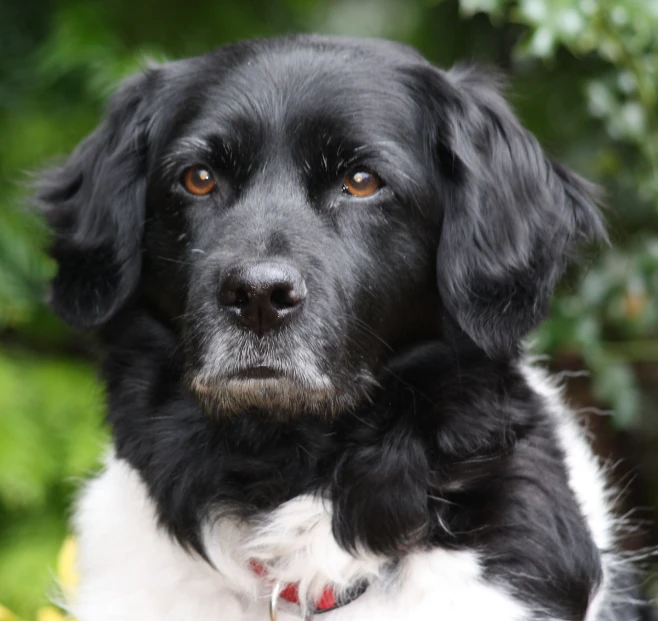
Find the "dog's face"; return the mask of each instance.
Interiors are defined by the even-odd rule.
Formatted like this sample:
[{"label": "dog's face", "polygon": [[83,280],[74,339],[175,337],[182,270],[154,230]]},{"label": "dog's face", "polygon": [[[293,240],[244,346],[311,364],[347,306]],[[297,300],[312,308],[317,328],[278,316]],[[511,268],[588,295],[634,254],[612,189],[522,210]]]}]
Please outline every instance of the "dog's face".
[{"label": "dog's face", "polygon": [[390,83],[401,80],[394,67],[382,67],[375,77],[371,63],[312,49],[289,51],[286,47],[247,59],[225,71],[226,62],[221,53],[205,61],[200,79],[176,105],[182,108],[198,107],[175,124],[156,156],[146,195],[145,258],[149,296],[170,317],[180,317],[191,388],[210,406],[226,414],[254,406],[287,413],[343,408],[365,397],[388,353],[421,338],[435,337],[439,314],[434,267],[439,219],[419,209],[418,196],[431,197],[427,186],[434,183],[417,116],[403,112],[415,103],[410,95],[389,96]]},{"label": "dog's face", "polygon": [[142,305],[175,331],[185,352],[186,382],[206,410],[231,416],[254,407],[280,415],[339,412],[366,398],[391,357],[423,341],[442,338],[442,321],[449,317],[464,338],[491,356],[513,356],[522,337],[542,319],[555,282],[575,241],[602,233],[586,184],[546,158],[532,137],[519,125],[490,81],[473,71],[440,72],[408,48],[385,42],[303,37],[236,44],[200,57],[156,67],[127,82],[114,97],[106,120],[63,165],[45,178],[39,195],[56,235],[52,252],[60,267],[53,286],[53,307],[74,326],[102,326],[129,305]]}]

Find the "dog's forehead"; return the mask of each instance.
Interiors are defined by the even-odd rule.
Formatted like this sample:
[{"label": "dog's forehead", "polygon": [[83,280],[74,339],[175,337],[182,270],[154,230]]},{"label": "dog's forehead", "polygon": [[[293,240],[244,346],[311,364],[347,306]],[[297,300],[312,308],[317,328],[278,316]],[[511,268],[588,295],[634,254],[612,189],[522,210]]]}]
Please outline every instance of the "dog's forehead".
[{"label": "dog's forehead", "polygon": [[329,47],[298,44],[289,46],[275,45],[262,47],[236,61],[224,59],[221,53],[214,55],[206,67],[209,74],[200,115],[205,119],[213,118],[219,126],[234,127],[236,119],[258,123],[262,128],[296,129],[319,118],[327,119],[353,127],[379,126],[389,121],[398,125],[406,123],[404,117],[412,102],[402,80],[405,66],[418,61],[420,57],[401,53],[393,47],[372,45],[364,48],[356,45],[336,45]]}]

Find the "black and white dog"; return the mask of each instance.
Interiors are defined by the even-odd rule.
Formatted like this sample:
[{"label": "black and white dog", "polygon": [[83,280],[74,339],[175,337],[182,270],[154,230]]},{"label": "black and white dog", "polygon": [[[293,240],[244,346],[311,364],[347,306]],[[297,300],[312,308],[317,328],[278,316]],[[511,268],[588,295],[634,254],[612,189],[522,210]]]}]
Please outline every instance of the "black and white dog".
[{"label": "black and white dog", "polygon": [[52,306],[71,326],[94,329],[101,347],[114,446],[103,473],[87,486],[76,511],[81,582],[72,610],[81,621],[249,621],[301,619],[323,614],[328,621],[439,620],[443,621],[618,620],[649,618],[630,569],[618,552],[604,476],[558,389],[523,357],[522,338],[544,318],[553,287],[579,241],[605,237],[590,185],[546,156],[510,111],[487,72],[464,68],[441,72],[408,47],[383,41],[303,36],[232,44],[196,58],[156,66],[127,81],[111,99],[107,117],[62,166],[43,176],[37,197],[53,232],[51,253],[60,267],[52,287]]}]

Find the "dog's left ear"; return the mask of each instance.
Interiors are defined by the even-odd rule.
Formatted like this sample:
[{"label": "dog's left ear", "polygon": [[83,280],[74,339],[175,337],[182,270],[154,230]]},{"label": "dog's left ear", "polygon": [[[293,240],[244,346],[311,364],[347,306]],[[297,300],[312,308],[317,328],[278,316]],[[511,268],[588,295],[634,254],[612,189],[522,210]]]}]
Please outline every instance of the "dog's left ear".
[{"label": "dog's left ear", "polygon": [[43,174],[37,184],[35,202],[45,216],[53,234],[49,253],[57,262],[58,271],[51,285],[50,304],[63,319],[76,328],[88,328],[100,325],[113,316],[136,290],[141,270],[141,239],[143,226],[146,184],[146,161],[149,127],[152,123],[152,95],[158,80],[157,70],[153,69],[127,79],[112,96],[105,119],[90,135],[86,137],[63,164]]},{"label": "dog's left ear", "polygon": [[432,145],[439,169],[440,194],[443,198],[443,225],[437,257],[438,286],[445,308],[469,337],[493,358],[516,353],[523,337],[545,317],[553,289],[579,241],[605,238],[606,234],[596,202],[596,187],[546,157],[533,135],[522,127],[499,92],[496,81],[473,69],[457,69],[447,73],[434,70],[431,78],[423,81],[431,93],[433,130],[436,143]]}]

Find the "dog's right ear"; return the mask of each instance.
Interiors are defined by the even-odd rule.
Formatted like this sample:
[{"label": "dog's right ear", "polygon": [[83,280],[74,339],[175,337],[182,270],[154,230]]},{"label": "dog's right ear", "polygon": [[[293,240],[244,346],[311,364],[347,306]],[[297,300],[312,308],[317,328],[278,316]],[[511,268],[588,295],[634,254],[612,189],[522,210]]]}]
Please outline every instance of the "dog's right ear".
[{"label": "dog's right ear", "polygon": [[430,106],[431,147],[441,182],[442,230],[437,252],[437,277],[438,289],[447,314],[472,341],[492,358],[499,359],[518,355],[524,338],[546,317],[554,287],[581,243],[608,239],[598,206],[600,194],[595,187],[548,157],[532,134],[521,125],[506,102],[490,72],[471,68],[456,68],[447,73],[425,67],[413,76],[422,87],[423,96]]},{"label": "dog's right ear", "polygon": [[152,101],[158,78],[158,69],[153,69],[126,80],[111,98],[105,119],[75,150],[62,165],[44,173],[36,184],[36,205],[44,214],[53,234],[49,254],[56,260],[58,271],[52,283],[50,305],[63,319],[75,328],[90,328],[104,323],[126,302],[136,289],[141,271],[141,241],[144,217],[146,180],[146,157],[148,146],[148,128],[152,121]]}]

